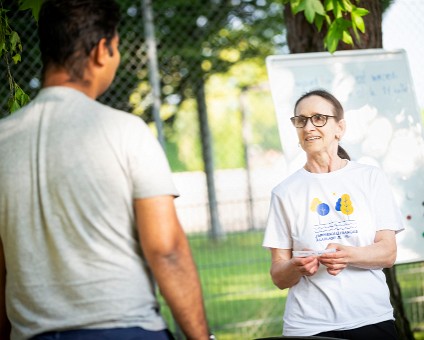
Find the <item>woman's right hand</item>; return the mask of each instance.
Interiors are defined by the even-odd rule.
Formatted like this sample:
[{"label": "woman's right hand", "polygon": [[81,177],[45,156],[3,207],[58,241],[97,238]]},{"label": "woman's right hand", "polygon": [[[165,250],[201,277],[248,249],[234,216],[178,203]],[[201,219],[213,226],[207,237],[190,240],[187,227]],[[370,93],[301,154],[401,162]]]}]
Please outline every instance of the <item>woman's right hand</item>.
[{"label": "woman's right hand", "polygon": [[320,264],[316,256],[311,256],[307,257],[294,257],[290,260],[295,268],[302,276],[311,276],[315,274],[318,270]]},{"label": "woman's right hand", "polygon": [[292,249],[283,249],[271,248],[272,260],[270,273],[273,281],[276,286],[281,289],[289,288],[298,283],[302,276],[313,276],[318,270],[319,266],[319,262],[316,256],[302,257],[292,257]]}]

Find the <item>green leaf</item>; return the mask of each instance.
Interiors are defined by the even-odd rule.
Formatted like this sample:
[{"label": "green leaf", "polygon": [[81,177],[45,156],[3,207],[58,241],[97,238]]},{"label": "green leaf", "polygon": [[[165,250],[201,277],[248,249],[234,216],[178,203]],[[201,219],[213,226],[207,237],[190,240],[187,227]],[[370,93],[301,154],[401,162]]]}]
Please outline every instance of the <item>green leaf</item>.
[{"label": "green leaf", "polygon": [[295,15],[300,12],[304,10],[305,8],[305,0],[294,0],[290,2],[292,13]]},{"label": "green leaf", "polygon": [[29,102],[30,98],[20,87],[15,81],[14,86],[14,91],[15,89],[14,98],[14,103],[15,103],[20,107],[24,106],[25,105]]},{"label": "green leaf", "polygon": [[352,22],[343,18],[338,18],[333,22],[332,27],[334,24],[334,29],[339,32],[340,32],[340,38],[342,33],[342,32],[352,27]]},{"label": "green leaf", "polygon": [[318,0],[306,0],[305,3],[305,18],[311,25],[314,21],[316,14],[325,15],[325,11],[323,6],[321,2]]},{"label": "green leaf", "polygon": [[14,53],[12,52],[22,51],[22,47],[20,38],[17,32],[16,31],[12,31],[10,37],[9,36],[10,44],[10,52]]},{"label": "green leaf", "polygon": [[323,6],[321,2],[318,0],[305,0],[305,17],[309,23],[313,23],[313,22],[315,18],[316,14],[323,15],[325,15],[325,11]]},{"label": "green leaf", "polygon": [[340,39],[336,39],[333,37],[328,36],[328,33],[327,35],[324,39],[324,44],[327,49],[330,53],[334,53],[337,49],[338,44],[339,40]]},{"label": "green leaf", "polygon": [[342,9],[339,1],[337,0],[333,0],[333,13],[335,18],[341,18],[343,15]]},{"label": "green leaf", "polygon": [[10,113],[12,113],[18,110],[20,107],[18,103],[15,99],[16,98],[11,97],[10,99],[9,97],[8,104],[8,109]]},{"label": "green leaf", "polygon": [[324,7],[327,12],[330,11],[332,11],[334,7],[333,2],[333,0],[325,0],[324,3]]},{"label": "green leaf", "polygon": [[352,28],[355,36],[358,41],[360,41],[360,38],[356,25],[352,25]]},{"label": "green leaf", "polygon": [[13,56],[12,59],[14,63],[15,64],[16,64],[21,61],[21,55],[19,54],[17,54]]},{"label": "green leaf", "polygon": [[5,52],[7,52],[5,41],[6,40],[1,40],[0,43],[0,56],[4,55],[3,54],[3,50]]},{"label": "green leaf", "polygon": [[349,0],[342,0],[341,4],[343,9],[348,12],[352,12],[353,7],[354,7]]},{"label": "green leaf", "polygon": [[334,21],[329,27],[328,31],[324,39],[324,44],[330,53],[335,53],[333,52],[337,50],[338,43],[342,35],[342,33],[338,28]]},{"label": "green leaf", "polygon": [[324,42],[325,46],[330,53],[334,53],[336,50],[339,42],[343,37],[344,32],[349,28],[352,26],[351,22],[342,18],[337,18],[339,19],[334,20],[332,24],[330,25],[327,33],[324,39]]},{"label": "green leaf", "polygon": [[358,7],[354,9],[355,13],[360,16],[362,17],[370,13],[369,12],[367,9],[363,8],[358,8]]},{"label": "green leaf", "polygon": [[31,9],[33,16],[37,22],[39,13],[43,0],[20,0],[20,5],[19,9],[22,10],[24,10]]},{"label": "green leaf", "polygon": [[365,26],[364,21],[362,17],[363,16],[369,13],[366,9],[365,11],[368,13],[362,14],[365,12],[363,11],[359,11],[363,9],[356,8],[351,14],[351,18],[353,27],[357,27],[363,34],[365,31]]},{"label": "green leaf", "polygon": [[308,0],[308,5],[313,8],[313,9],[317,14],[321,15],[325,15],[326,13],[322,3],[320,0]]},{"label": "green leaf", "polygon": [[349,32],[348,31],[344,31],[342,37],[342,41],[347,44],[352,45],[353,45],[353,39]]},{"label": "green leaf", "polygon": [[13,84],[14,94],[9,97],[8,102],[8,108],[10,113],[12,113],[16,111],[25,105],[29,102],[30,98],[20,87],[17,83],[12,80]]},{"label": "green leaf", "polygon": [[320,33],[320,31],[321,31],[324,20],[325,17],[321,15],[317,15],[315,19],[315,25]]}]

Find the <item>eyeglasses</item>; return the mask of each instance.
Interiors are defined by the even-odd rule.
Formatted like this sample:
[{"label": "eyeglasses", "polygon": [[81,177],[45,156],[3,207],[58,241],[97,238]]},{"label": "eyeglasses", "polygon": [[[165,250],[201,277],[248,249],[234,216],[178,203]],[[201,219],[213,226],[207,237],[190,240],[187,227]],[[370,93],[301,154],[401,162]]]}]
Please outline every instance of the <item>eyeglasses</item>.
[{"label": "eyeglasses", "polygon": [[310,117],[302,116],[295,116],[290,118],[291,121],[295,128],[303,128],[307,123],[308,119],[310,119],[312,123],[315,127],[322,127],[327,123],[327,119],[330,118],[337,118],[334,116],[320,114],[316,114]]}]

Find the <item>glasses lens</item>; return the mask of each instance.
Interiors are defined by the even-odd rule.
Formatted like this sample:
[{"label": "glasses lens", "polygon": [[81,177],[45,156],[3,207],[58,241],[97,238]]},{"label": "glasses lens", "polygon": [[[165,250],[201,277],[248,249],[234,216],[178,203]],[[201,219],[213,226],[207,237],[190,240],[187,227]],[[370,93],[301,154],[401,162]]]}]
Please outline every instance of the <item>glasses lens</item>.
[{"label": "glasses lens", "polygon": [[307,118],[302,116],[294,116],[296,117],[291,117],[291,120],[293,124],[296,128],[300,128],[305,126],[306,124]]},{"label": "glasses lens", "polygon": [[321,127],[325,125],[327,121],[327,116],[319,114],[318,114],[311,116],[312,123],[317,127]]}]

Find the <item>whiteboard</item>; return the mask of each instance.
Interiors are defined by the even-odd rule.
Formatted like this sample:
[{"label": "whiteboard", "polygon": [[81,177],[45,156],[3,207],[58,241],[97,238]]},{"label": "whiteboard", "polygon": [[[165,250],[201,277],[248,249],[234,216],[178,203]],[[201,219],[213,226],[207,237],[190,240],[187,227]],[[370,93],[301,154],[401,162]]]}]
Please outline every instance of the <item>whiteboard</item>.
[{"label": "whiteboard", "polygon": [[424,261],[424,148],[423,127],[405,50],[388,51],[381,49],[368,50],[338,51],[332,55],[326,52],[271,56],[266,59],[270,87],[276,113],[283,153],[287,163],[288,175],[304,165],[305,156],[298,144],[297,134],[289,119],[293,114],[294,102],[305,92],[315,89],[325,89],[337,97],[344,107],[347,130],[340,144],[345,148],[353,160],[382,168],[388,178],[403,215],[406,230],[397,235],[398,247],[397,263]]}]

